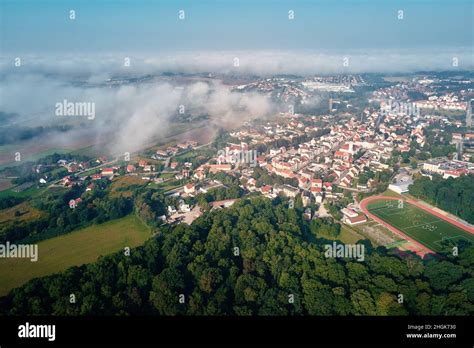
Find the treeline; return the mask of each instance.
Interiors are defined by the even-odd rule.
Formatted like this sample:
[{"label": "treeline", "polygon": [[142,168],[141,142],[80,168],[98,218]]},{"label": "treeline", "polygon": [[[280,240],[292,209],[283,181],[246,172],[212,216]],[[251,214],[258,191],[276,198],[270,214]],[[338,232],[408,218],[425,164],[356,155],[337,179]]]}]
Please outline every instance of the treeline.
[{"label": "treeline", "polygon": [[166,214],[166,207],[164,203],[166,200],[161,190],[148,190],[143,192],[136,192],[134,200],[135,211],[138,216],[149,225],[155,227],[160,226],[162,222],[159,217]]},{"label": "treeline", "polygon": [[252,176],[256,181],[256,186],[261,187],[265,185],[282,185],[286,184],[294,187],[298,187],[298,180],[295,178],[284,178],[273,173],[269,173],[265,170],[258,166],[254,168]]},{"label": "treeline", "polygon": [[[0,242],[11,241],[20,241],[23,243],[34,243],[70,232],[74,230],[94,224],[98,224],[125,216],[133,211],[133,200],[121,197],[115,198],[110,198],[104,190],[108,183],[108,179],[103,179],[94,183],[95,187],[93,191],[88,192],[84,195],[84,188],[79,186],[75,186],[70,190],[64,193],[58,194],[51,193],[41,197],[41,199],[33,202],[34,206],[42,211],[42,216],[37,219],[25,222],[13,221],[8,224],[4,225],[0,228]],[[70,209],[69,200],[81,197],[82,202],[78,203],[74,209]]]},{"label": "treeline", "polygon": [[467,175],[456,178],[443,179],[440,175],[434,175],[432,180],[427,177],[421,177],[415,180],[413,184],[409,187],[410,194],[425,201],[453,214],[471,223],[474,223],[474,175]]},{"label": "treeline", "polygon": [[[297,209],[289,209],[286,201],[256,198],[237,201],[231,208],[205,214],[199,218],[190,226],[182,224],[158,234],[127,256],[122,252],[101,258],[95,263],[71,268],[64,273],[32,280],[0,300],[0,313],[7,315],[294,315],[469,315],[474,313],[474,247],[462,246],[458,257],[424,261],[415,256],[400,257],[384,248],[374,249],[367,240],[363,242],[366,249],[364,262],[351,259],[324,257],[324,247],[329,241],[319,238],[311,243],[309,237],[314,233],[318,234],[318,224],[305,221]],[[70,303],[71,294],[75,295],[76,303]]]},{"label": "treeline", "polygon": [[10,144],[32,139],[38,136],[43,135],[49,134],[55,132],[66,132],[72,129],[73,127],[69,125],[60,125],[62,126],[41,127],[22,127],[12,126],[5,128],[0,128],[0,145]]},{"label": "treeline", "polygon": [[21,203],[27,199],[23,197],[7,196],[5,197],[1,197],[0,200],[0,209],[6,209],[12,207]]}]

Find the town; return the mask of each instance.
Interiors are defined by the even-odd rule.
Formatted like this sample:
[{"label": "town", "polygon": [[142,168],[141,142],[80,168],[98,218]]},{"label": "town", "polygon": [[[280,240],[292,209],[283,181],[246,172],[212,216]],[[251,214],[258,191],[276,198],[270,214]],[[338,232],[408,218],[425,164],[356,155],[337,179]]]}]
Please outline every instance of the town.
[{"label": "town", "polygon": [[[230,207],[240,197],[260,195],[272,199],[285,196],[293,206],[296,200],[302,205],[306,220],[322,218],[342,223],[344,234],[360,239],[368,238],[376,244],[390,247],[394,245],[423,255],[427,252],[382,225],[371,223],[359,203],[366,197],[387,192],[399,195],[409,192],[409,187],[416,178],[440,175],[443,179],[474,175],[474,133],[469,133],[469,124],[464,127],[462,119],[449,117],[435,110],[455,110],[466,114],[466,122],[471,123],[469,93],[464,89],[437,97],[437,79],[420,78],[408,83],[398,83],[389,88],[376,88],[369,97],[367,105],[363,108],[354,108],[342,99],[329,98],[329,106],[326,113],[312,115],[308,112],[296,113],[292,104],[289,112],[282,111],[269,120],[251,120],[230,131],[222,131],[219,139],[207,144],[200,144],[192,139],[155,146],[136,153],[113,157],[105,154],[96,158],[53,155],[33,165],[29,174],[14,180],[20,184],[11,190],[18,193],[33,188],[76,188],[75,195],[67,203],[71,210],[79,207],[93,190],[106,190],[118,196],[133,195],[133,187],[143,187],[163,192],[164,207],[155,218],[162,224],[191,223],[206,211]],[[236,87],[237,91],[256,87],[283,102],[288,102],[287,92],[297,91],[293,98],[309,98],[315,87],[306,80],[299,82],[279,78]],[[332,92],[335,83],[353,88],[368,84],[361,75],[333,79],[314,78],[320,91],[326,83]],[[414,105],[418,108],[387,108],[395,99],[399,105]],[[410,92],[428,96],[428,100],[410,100]],[[274,94],[274,90],[283,87],[286,92]],[[347,110],[334,109],[335,104]],[[454,81],[462,85],[468,81]]]}]

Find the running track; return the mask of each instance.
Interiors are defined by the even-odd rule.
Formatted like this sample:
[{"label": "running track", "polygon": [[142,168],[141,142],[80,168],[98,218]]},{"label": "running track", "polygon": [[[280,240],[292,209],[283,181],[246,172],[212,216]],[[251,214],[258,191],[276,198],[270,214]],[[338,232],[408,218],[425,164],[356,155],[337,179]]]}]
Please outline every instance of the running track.
[{"label": "running track", "polygon": [[[410,241],[420,248],[426,253],[436,254],[435,252],[424,245],[418,242],[401,231],[384,221],[368,211],[367,206],[371,202],[383,199],[384,200],[400,200],[401,198],[386,196],[372,196],[362,200],[360,203],[360,208],[367,216],[381,224],[387,228],[391,231]],[[410,199],[402,199],[405,201],[429,213],[458,227],[459,228],[472,234],[474,234],[474,228],[471,228],[459,222],[441,214],[420,203],[417,201]]]}]

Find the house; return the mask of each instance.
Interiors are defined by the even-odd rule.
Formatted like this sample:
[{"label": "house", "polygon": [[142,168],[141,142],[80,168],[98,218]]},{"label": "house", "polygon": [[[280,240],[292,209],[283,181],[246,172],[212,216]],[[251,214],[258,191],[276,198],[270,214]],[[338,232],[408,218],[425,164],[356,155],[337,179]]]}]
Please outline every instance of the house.
[{"label": "house", "polygon": [[343,208],[341,211],[341,213],[345,216],[349,218],[353,218],[358,216],[358,213],[353,210],[349,208]]},{"label": "house", "polygon": [[310,193],[315,197],[316,203],[321,203],[322,201],[323,192],[322,194],[322,188],[318,187],[311,187],[310,189]]},{"label": "house", "polygon": [[322,193],[318,193],[315,195],[315,199],[316,203],[321,204],[323,200],[323,198]]},{"label": "house", "polygon": [[408,180],[395,183],[389,184],[388,189],[397,193],[400,194],[409,192],[409,186],[414,183],[412,179],[408,179]]},{"label": "house", "polygon": [[265,185],[265,186],[260,187],[260,192],[263,194],[269,194],[271,193],[273,188],[269,185]]},{"label": "house", "polygon": [[144,160],[140,160],[139,163],[139,167],[144,167],[148,165],[148,162]]},{"label": "house", "polygon": [[363,214],[358,214],[357,216],[353,217],[345,217],[344,223],[345,222],[350,225],[355,225],[367,222],[367,219],[365,215]]},{"label": "house", "polygon": [[314,188],[318,188],[322,189],[323,185],[323,181],[320,179],[312,179],[311,182],[311,187]]},{"label": "house", "polygon": [[339,151],[341,152],[345,152],[351,155],[352,155],[356,154],[359,149],[358,147],[351,142],[344,144],[340,149]]},{"label": "house", "polygon": [[188,194],[196,192],[195,191],[195,184],[193,183],[189,183],[184,186],[184,192]]},{"label": "house", "polygon": [[143,169],[146,172],[152,172],[154,170],[154,166],[149,164],[148,164],[144,166]]},{"label": "house", "polygon": [[73,184],[74,182],[74,180],[69,176],[67,176],[62,179],[62,184],[65,186],[69,186]]},{"label": "house", "polygon": [[443,175],[443,179],[453,178],[457,178],[468,173],[468,170],[464,169],[454,169],[452,170],[446,170]]},{"label": "house", "polygon": [[78,204],[82,202],[82,200],[80,197],[76,199],[71,199],[69,202],[69,206],[71,209],[75,209],[76,208]]},{"label": "house", "polygon": [[104,168],[103,170],[102,168],[101,175],[104,176],[113,176],[114,174],[114,169],[112,168]]},{"label": "house", "polygon": [[249,191],[255,191],[257,189],[256,184],[257,184],[256,179],[250,177],[250,178],[247,179],[245,186]]},{"label": "house", "polygon": [[156,153],[158,156],[165,157],[168,155],[168,152],[164,150],[157,150]]},{"label": "house", "polygon": [[282,188],[283,193],[288,197],[292,197],[292,198],[296,197],[299,192],[299,189],[296,188],[289,185],[283,185]]},{"label": "house", "polygon": [[132,173],[136,171],[136,167],[134,165],[130,164],[128,166],[127,164],[126,170],[128,173]]},{"label": "house", "polygon": [[70,164],[68,167],[68,171],[69,173],[73,173],[79,170],[79,167],[75,164]]},{"label": "house", "polygon": [[305,190],[308,189],[309,185],[309,181],[306,177],[300,176],[298,179],[298,187]]},{"label": "house", "polygon": [[330,182],[325,182],[324,181],[323,186],[325,190],[325,191],[332,192],[332,183]]},{"label": "house", "polygon": [[183,150],[188,149],[188,146],[190,146],[186,143],[180,143],[176,145],[178,148]]},{"label": "house", "polygon": [[205,166],[209,168],[209,172],[215,174],[213,173],[217,173],[221,171],[227,172],[232,170],[232,165],[230,164],[209,164]]},{"label": "house", "polygon": [[190,206],[188,205],[190,204],[185,204],[184,202],[179,205],[179,211],[183,213],[188,212],[192,211],[191,210]]},{"label": "house", "polygon": [[340,151],[336,151],[333,158],[343,160],[345,162],[350,162],[352,161],[352,157],[350,153]]},{"label": "house", "polygon": [[204,170],[200,169],[199,169],[194,173],[193,177],[199,180],[202,180],[206,178],[206,176]]},{"label": "house", "polygon": [[179,152],[179,148],[175,147],[168,147],[167,150],[167,152],[173,155],[175,155]]},{"label": "house", "polygon": [[277,175],[281,176],[285,178],[291,178],[295,177],[295,175],[291,170],[275,168],[275,167],[268,166],[269,171],[272,171]]},{"label": "house", "polygon": [[340,182],[339,186],[344,187],[350,187],[352,182],[352,177],[348,174],[344,176]]},{"label": "house", "polygon": [[297,163],[289,163],[281,161],[275,160],[271,162],[273,163],[272,164],[275,169],[281,170],[285,170],[292,171],[297,169]]}]

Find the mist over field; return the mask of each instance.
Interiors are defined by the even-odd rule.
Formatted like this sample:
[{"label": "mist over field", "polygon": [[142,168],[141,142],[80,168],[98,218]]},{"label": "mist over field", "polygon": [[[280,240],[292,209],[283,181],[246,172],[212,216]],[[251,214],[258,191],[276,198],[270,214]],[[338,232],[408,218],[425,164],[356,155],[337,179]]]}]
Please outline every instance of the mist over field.
[{"label": "mist over field", "polygon": [[[283,74],[306,76],[342,73],[384,73],[413,72],[421,69],[426,70],[441,71],[473,67],[473,60],[468,49],[459,49],[451,52],[438,50],[405,52],[381,50],[353,51],[348,54],[342,52],[288,51],[269,51],[203,52],[197,51],[128,56],[118,54],[65,56],[58,57],[34,55],[21,56],[21,66],[17,67],[13,64],[15,57],[2,57],[0,64],[1,94],[0,111],[16,116],[9,122],[26,126],[45,126],[74,123],[86,124],[91,137],[99,138],[113,136],[114,151],[134,151],[140,149],[151,140],[165,135],[170,123],[181,108],[186,113],[208,115],[211,123],[237,125],[248,119],[268,116],[278,108],[273,102],[262,94],[233,92],[230,87],[220,81],[221,77],[229,76],[235,78],[253,76],[267,77]],[[55,104],[62,101],[95,103],[96,115],[93,120],[62,118],[55,117]],[[200,74],[194,79],[182,83],[164,78],[139,81],[140,77],[159,76],[163,74]],[[60,134],[58,141],[67,143],[68,138]],[[135,78],[139,80],[113,84],[114,80],[124,81]],[[453,58],[457,61],[453,67]]]}]

